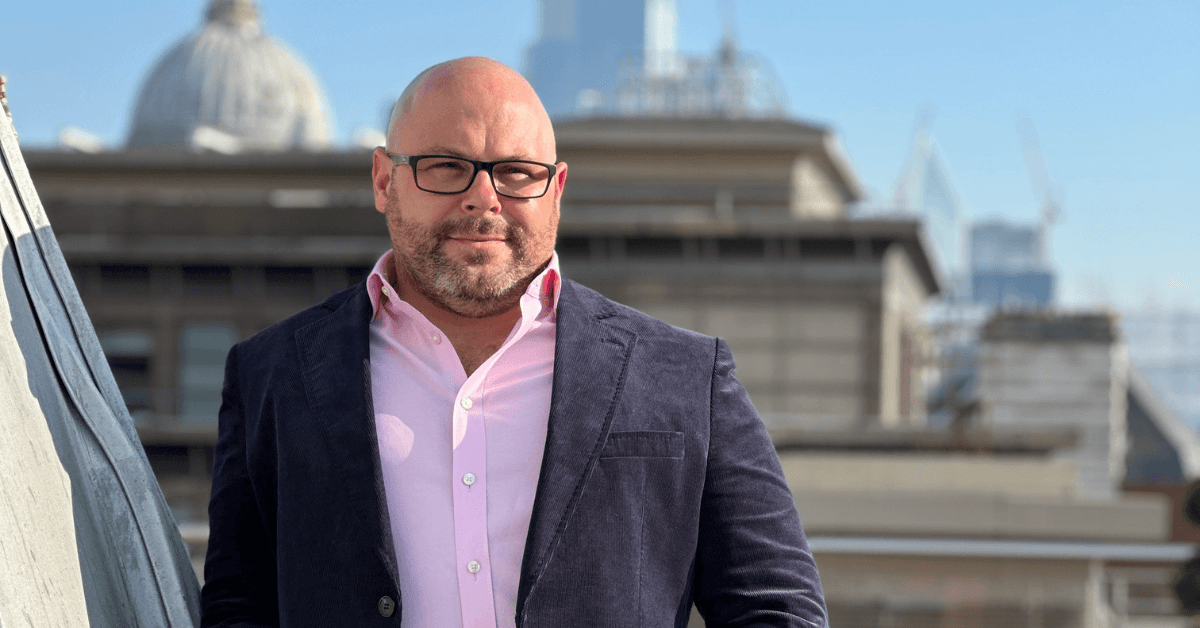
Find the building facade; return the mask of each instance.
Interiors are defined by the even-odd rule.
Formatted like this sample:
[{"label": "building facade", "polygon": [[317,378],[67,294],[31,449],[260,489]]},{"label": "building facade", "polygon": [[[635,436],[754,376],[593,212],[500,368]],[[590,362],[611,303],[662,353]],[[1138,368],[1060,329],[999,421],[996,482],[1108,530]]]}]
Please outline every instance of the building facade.
[{"label": "building facade", "polygon": [[[745,121],[694,127],[616,119],[559,125],[560,157],[572,164],[557,247],[566,275],[674,324],[728,338],[742,379],[760,411],[773,424],[898,424],[920,420],[926,340],[919,320],[922,303],[937,288],[913,223],[848,221],[837,216],[857,194],[852,175],[838,154],[829,152],[829,131],[803,125]],[[143,439],[163,473],[163,488],[181,521],[203,522],[225,354],[234,342],[361,279],[389,244],[383,219],[374,209],[369,184],[370,155],[366,152],[219,153],[141,149],[99,154],[29,150],[26,158],[61,246]]]}]

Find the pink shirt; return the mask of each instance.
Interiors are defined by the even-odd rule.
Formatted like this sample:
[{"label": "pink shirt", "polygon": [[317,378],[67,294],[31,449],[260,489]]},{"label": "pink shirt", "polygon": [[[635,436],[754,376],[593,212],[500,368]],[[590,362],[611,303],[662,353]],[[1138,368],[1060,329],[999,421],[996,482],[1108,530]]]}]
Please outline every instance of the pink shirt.
[{"label": "pink shirt", "polygon": [[513,627],[522,558],[545,444],[554,356],[555,317],[560,281],[556,253],[545,271],[536,277],[520,300],[521,318],[499,350],[468,377],[456,353],[441,331],[395,293],[387,280],[392,252],[380,258],[366,283],[375,314],[370,329],[371,382],[380,455],[402,595],[403,628]]}]

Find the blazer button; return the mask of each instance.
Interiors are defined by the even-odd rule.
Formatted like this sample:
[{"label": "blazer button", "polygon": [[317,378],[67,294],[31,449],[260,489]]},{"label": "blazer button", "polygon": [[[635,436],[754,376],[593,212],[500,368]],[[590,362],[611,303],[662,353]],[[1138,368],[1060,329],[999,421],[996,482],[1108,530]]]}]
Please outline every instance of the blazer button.
[{"label": "blazer button", "polygon": [[378,602],[378,612],[384,617],[391,617],[395,610],[395,604],[393,600],[390,596],[382,596]]}]

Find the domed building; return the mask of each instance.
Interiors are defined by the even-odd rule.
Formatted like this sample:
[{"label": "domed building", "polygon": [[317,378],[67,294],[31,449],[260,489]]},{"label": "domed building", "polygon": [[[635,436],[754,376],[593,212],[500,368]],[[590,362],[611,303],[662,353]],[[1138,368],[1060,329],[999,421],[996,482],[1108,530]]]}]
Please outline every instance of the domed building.
[{"label": "domed building", "polygon": [[137,100],[127,146],[182,146],[226,152],[328,148],[330,141],[329,109],[322,90],[311,70],[295,53],[263,32],[260,11],[255,0],[210,0],[204,26],[170,48],[148,73]]}]

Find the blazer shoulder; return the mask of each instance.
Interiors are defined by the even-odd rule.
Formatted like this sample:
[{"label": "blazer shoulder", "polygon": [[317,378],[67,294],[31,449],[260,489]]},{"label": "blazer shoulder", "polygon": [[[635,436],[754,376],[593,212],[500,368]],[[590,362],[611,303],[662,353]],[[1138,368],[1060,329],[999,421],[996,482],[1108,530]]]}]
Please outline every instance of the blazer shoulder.
[{"label": "blazer shoulder", "polygon": [[287,343],[300,329],[333,316],[358,316],[364,318],[364,325],[368,324],[371,306],[366,290],[365,280],[332,295],[320,303],[309,307],[263,329],[236,345],[238,352],[256,354],[271,353]]},{"label": "blazer shoulder", "polygon": [[564,285],[565,289],[563,297],[570,295],[570,301],[577,301],[581,308],[592,313],[596,319],[606,324],[617,326],[637,334],[640,342],[662,341],[705,348],[710,351],[715,347],[716,339],[708,335],[674,326],[635,309],[607,298],[595,291],[573,281],[565,280]]}]

